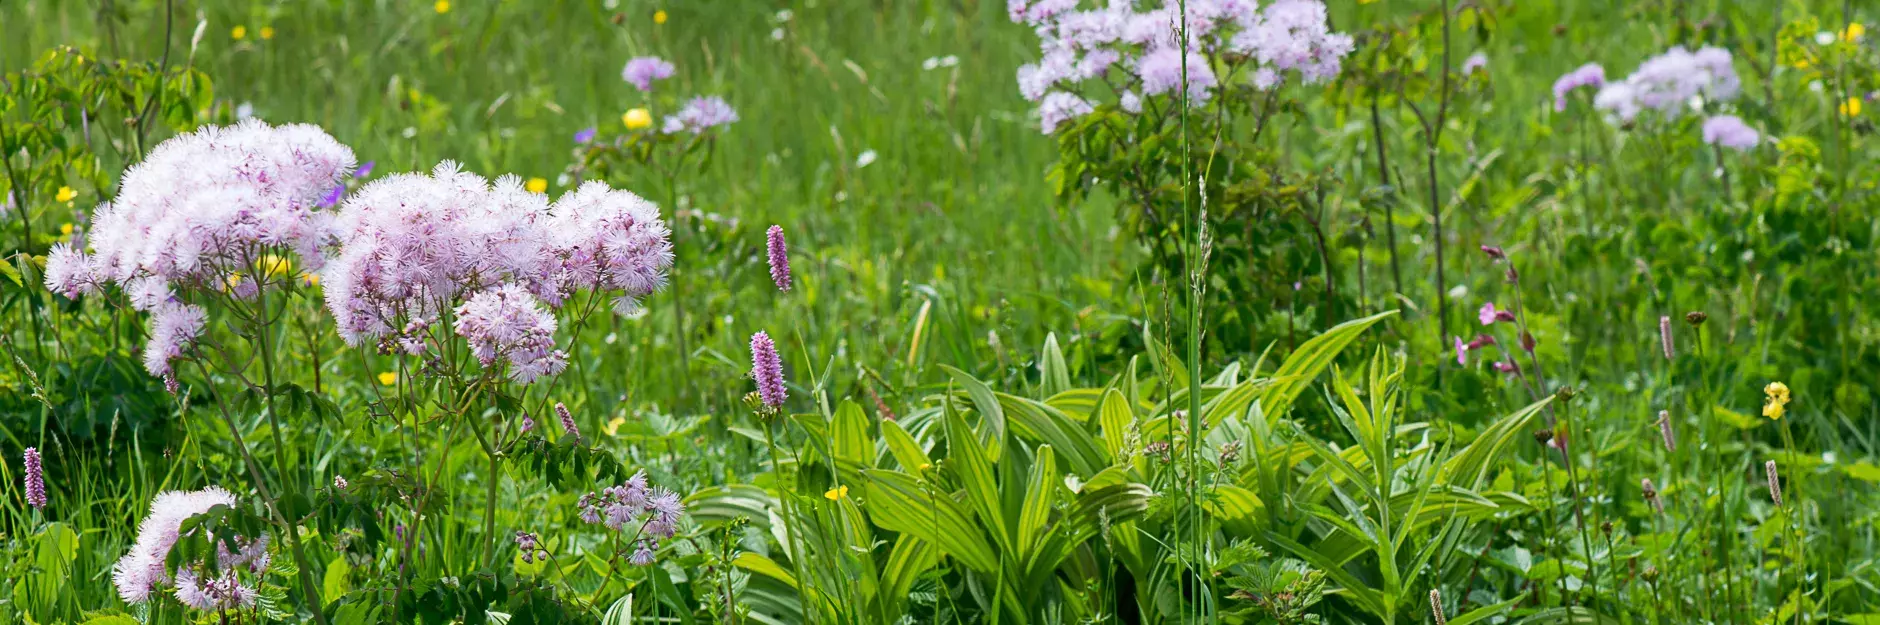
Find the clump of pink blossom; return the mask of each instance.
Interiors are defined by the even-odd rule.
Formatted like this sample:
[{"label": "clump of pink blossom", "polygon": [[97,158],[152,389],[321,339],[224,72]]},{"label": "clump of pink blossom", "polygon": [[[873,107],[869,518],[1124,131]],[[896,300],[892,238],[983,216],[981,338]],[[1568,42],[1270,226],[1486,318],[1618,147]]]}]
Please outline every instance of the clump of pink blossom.
[{"label": "clump of pink blossom", "polygon": [[171,586],[178,601],[201,611],[253,606],[257,596],[254,586],[242,583],[237,574],[243,571],[256,576],[264,573],[269,565],[268,540],[265,535],[255,539],[235,538],[236,549],[231,551],[221,541],[217,542],[217,573],[208,572],[207,562],[182,563],[178,566],[173,577],[165,562],[176,543],[187,535],[181,528],[185,522],[218,506],[234,506],[238,503],[232,492],[212,486],[198,491],[165,491],[156,496],[132,546],[114,567],[113,580],[121,600],[134,604],[149,601],[162,588]]},{"label": "clump of pink blossom", "polygon": [[690,99],[677,114],[665,117],[663,121],[662,132],[672,134],[684,131],[699,134],[716,127],[730,124],[739,120],[738,114],[723,98],[715,96],[703,96]]},{"label": "clump of pink blossom", "polygon": [[[1039,61],[1021,66],[1016,74],[1021,95],[1037,104],[1044,132],[1052,133],[1065,122],[1093,112],[1100,101],[1114,98],[1122,111],[1140,115],[1144,98],[1186,96],[1192,102],[1205,102],[1224,90],[1247,86],[1261,91],[1281,87],[1290,73],[1302,84],[1320,83],[1336,76],[1355,43],[1350,36],[1330,31],[1324,4],[1318,0],[1279,0],[1262,7],[1252,0],[1187,0],[1184,24],[1181,1],[1165,0],[1155,7],[1138,11],[1136,3],[1116,1],[1085,10],[1077,0],[1009,0],[1007,13],[1014,21],[1031,26],[1041,42]],[[1234,67],[1232,85],[1219,72]],[[1186,50],[1180,33],[1186,27]]]},{"label": "clump of pink blossom", "polygon": [[651,91],[653,82],[669,78],[674,74],[675,68],[671,63],[657,57],[649,57],[631,58],[622,69],[622,79],[643,92]]},{"label": "clump of pink blossom", "polygon": [[1703,142],[1741,151],[1753,148],[1759,143],[1761,136],[1759,132],[1750,127],[1737,116],[1729,115],[1720,115],[1707,118],[1702,127]]},{"label": "clump of pink blossom", "polygon": [[515,284],[505,284],[478,293],[454,310],[454,332],[466,340],[479,363],[486,368],[494,366],[499,359],[505,361],[508,375],[512,380],[526,384],[540,377],[559,373],[566,365],[566,354],[555,348],[554,333],[558,326],[555,317],[542,307],[534,296]]},{"label": "clump of pink blossom", "polygon": [[1629,123],[1645,110],[1653,110],[1668,118],[1677,118],[1687,108],[1695,108],[1705,101],[1727,101],[1735,99],[1740,92],[1741,82],[1734,69],[1732,54],[1723,48],[1705,47],[1693,52],[1681,46],[1673,46],[1670,50],[1643,63],[1623,81],[1606,85],[1595,97],[1595,106]]},{"label": "clump of pink blossom", "polygon": [[98,206],[85,239],[92,250],[88,253],[75,246],[59,245],[50,252],[45,276],[47,288],[72,298],[112,283],[126,291],[134,308],[152,313],[150,341],[145,347],[145,365],[151,374],[171,379],[171,361],[187,350],[200,332],[205,311],[176,297],[176,293],[250,295],[266,285],[268,258],[293,255],[303,270],[318,270],[323,259],[319,249],[328,239],[331,213],[320,209],[323,198],[353,169],[354,153],[316,126],[299,124],[274,126],[253,119],[225,127],[211,126],[161,142],[144,160],[125,171],[115,201]]},{"label": "clump of pink blossom", "polygon": [[585,494],[577,501],[578,517],[585,523],[602,525],[612,530],[632,533],[631,539],[638,545],[629,562],[637,566],[651,565],[660,540],[668,539],[676,534],[685,509],[682,499],[672,491],[657,487],[650,487],[644,472],[638,472],[621,484]]}]

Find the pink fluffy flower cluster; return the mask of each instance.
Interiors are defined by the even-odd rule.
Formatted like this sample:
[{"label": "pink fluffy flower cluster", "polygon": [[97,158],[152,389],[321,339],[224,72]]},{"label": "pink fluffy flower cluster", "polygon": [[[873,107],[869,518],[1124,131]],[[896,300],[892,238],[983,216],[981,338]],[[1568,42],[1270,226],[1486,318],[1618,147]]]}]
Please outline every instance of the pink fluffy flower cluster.
[{"label": "pink fluffy flower cluster", "polygon": [[590,524],[601,524],[613,531],[635,530],[636,551],[629,559],[635,566],[645,566],[653,563],[659,540],[670,538],[677,532],[679,522],[684,513],[684,503],[677,494],[664,488],[650,487],[644,472],[638,472],[623,483],[583,495],[577,503],[580,520]]},{"label": "pink fluffy flower cluster", "polygon": [[1091,98],[1110,93],[1125,112],[1141,113],[1146,98],[1182,90],[1184,69],[1190,101],[1205,102],[1220,88],[1242,74],[1255,89],[1268,90],[1282,86],[1287,72],[1296,73],[1306,85],[1324,81],[1338,74],[1342,58],[1354,48],[1352,36],[1331,32],[1324,4],[1318,0],[1277,0],[1263,7],[1254,0],[1186,0],[1187,52],[1181,47],[1182,2],[1163,0],[1158,8],[1139,12],[1133,0],[1111,0],[1103,7],[1081,9],[1079,0],[1007,0],[1010,19],[1031,26],[1041,40],[1041,60],[1020,67],[1017,77],[1022,96],[1037,103],[1044,133],[1050,134],[1061,124],[1094,111]]},{"label": "pink fluffy flower cluster", "polygon": [[1693,52],[1681,46],[1674,46],[1666,52],[1643,63],[1623,81],[1605,84],[1594,97],[1595,106],[1627,122],[1633,121],[1644,110],[1654,110],[1668,118],[1676,119],[1686,108],[1699,108],[1704,100],[1729,101],[1737,97],[1741,89],[1741,82],[1733,67],[1733,57],[1728,50],[1715,47],[1705,47]]},{"label": "pink fluffy flower cluster", "polygon": [[172,381],[172,360],[184,354],[203,329],[206,310],[180,296],[178,291],[252,297],[263,283],[243,277],[265,272],[290,254],[298,257],[302,269],[317,270],[322,262],[321,248],[328,239],[330,213],[319,210],[322,198],[353,168],[354,153],[316,126],[296,124],[276,127],[252,119],[229,127],[206,127],[162,142],[142,162],[125,172],[116,200],[96,208],[94,227],[87,237],[92,252],[83,252],[82,243],[57,245],[50,253],[44,279],[49,289],[73,298],[108,284],[119,286],[134,309],[150,312],[150,331],[144,354],[145,367],[152,374]]},{"label": "pink fluffy flower cluster", "polygon": [[322,273],[326,302],[344,339],[351,345],[379,339],[383,348],[419,356],[447,340],[435,326],[444,312],[456,317],[450,329],[468,341],[483,366],[506,362],[510,378],[526,383],[561,370],[566,358],[553,347],[556,322],[551,310],[559,308],[578,290],[612,294],[612,308],[623,315],[635,311],[641,299],[662,287],[673,256],[668,230],[655,205],[629,192],[592,181],[550,203],[546,196],[527,191],[516,176],[503,176],[493,183],[445,161],[430,174],[398,174],[368,184],[343,204],[334,224],[339,250]]},{"label": "pink fluffy flower cluster", "polygon": [[212,486],[197,492],[167,491],[156,496],[131,548],[114,566],[114,583],[121,599],[130,604],[149,602],[165,587],[170,587],[177,600],[190,607],[201,610],[225,610],[255,606],[258,594],[252,584],[243,582],[244,574],[249,577],[262,575],[269,568],[268,537],[264,535],[254,539],[236,538],[236,550],[229,550],[225,544],[217,543],[216,567],[212,570],[203,562],[180,564],[172,576],[165,562],[175,544],[186,535],[181,528],[189,518],[208,512],[216,506],[236,506],[235,495],[224,489]]}]

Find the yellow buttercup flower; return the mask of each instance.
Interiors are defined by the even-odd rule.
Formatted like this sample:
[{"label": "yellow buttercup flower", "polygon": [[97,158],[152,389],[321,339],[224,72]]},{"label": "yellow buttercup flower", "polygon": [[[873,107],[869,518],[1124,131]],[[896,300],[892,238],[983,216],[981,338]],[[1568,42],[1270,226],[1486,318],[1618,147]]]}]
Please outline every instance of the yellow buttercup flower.
[{"label": "yellow buttercup flower", "polygon": [[261,263],[264,274],[268,277],[273,277],[284,274],[293,268],[291,260],[285,257],[273,254],[265,254],[261,260]]},{"label": "yellow buttercup flower", "polygon": [[238,41],[240,40],[244,40],[247,32],[245,26],[237,25],[231,29],[230,34],[231,38]]},{"label": "yellow buttercup flower", "polygon": [[241,285],[243,279],[243,275],[239,273],[235,273],[225,277],[225,286],[229,291],[233,291]]},{"label": "yellow buttercup flower", "polygon": [[439,14],[444,14],[449,12],[451,8],[451,3],[447,0],[438,0],[434,5],[435,12]]},{"label": "yellow buttercup flower", "polygon": [[1850,117],[1859,116],[1862,109],[1862,102],[1860,97],[1851,97],[1839,107],[1839,113],[1844,116]]},{"label": "yellow buttercup flower", "polygon": [[1791,400],[1791,391],[1784,383],[1778,381],[1769,383],[1763,390],[1767,396],[1767,401],[1762,411],[1763,416],[1778,421],[1785,413],[1785,407]]},{"label": "yellow buttercup flower", "polygon": [[60,230],[63,235],[68,236],[72,235],[74,231],[73,223],[67,222],[61,225]]},{"label": "yellow buttercup flower", "polygon": [[637,108],[627,111],[622,117],[623,124],[630,130],[637,130],[647,128],[652,125],[652,118],[649,110],[642,108]]},{"label": "yellow buttercup flower", "polygon": [[275,32],[274,28],[264,26],[259,31],[260,38],[264,40],[271,40],[274,36]]},{"label": "yellow buttercup flower", "polygon": [[653,16],[654,24],[662,24],[666,23],[668,16],[667,12],[663,10],[656,10]]},{"label": "yellow buttercup flower", "polygon": [[546,179],[538,177],[534,177],[527,180],[525,187],[529,192],[539,194],[545,193],[547,189],[548,183]]},{"label": "yellow buttercup flower", "polygon": [[57,202],[70,202],[77,196],[77,192],[71,188],[66,186],[61,186],[57,193],[56,198]]},{"label": "yellow buttercup flower", "polygon": [[626,419],[623,417],[616,416],[607,423],[604,427],[605,432],[610,436],[616,436],[619,427],[625,423]]},{"label": "yellow buttercup flower", "polygon": [[398,375],[396,372],[386,371],[387,372],[382,372],[377,375],[378,381],[385,386],[391,386],[397,383],[398,379]]},{"label": "yellow buttercup flower", "polygon": [[1841,32],[1841,40],[1848,42],[1852,42],[1858,40],[1864,35],[1865,29],[1863,25],[1857,22],[1847,24],[1847,27]]},{"label": "yellow buttercup flower", "polygon": [[825,492],[824,497],[829,500],[834,501],[838,500],[847,496],[850,487],[844,485],[840,485]]}]

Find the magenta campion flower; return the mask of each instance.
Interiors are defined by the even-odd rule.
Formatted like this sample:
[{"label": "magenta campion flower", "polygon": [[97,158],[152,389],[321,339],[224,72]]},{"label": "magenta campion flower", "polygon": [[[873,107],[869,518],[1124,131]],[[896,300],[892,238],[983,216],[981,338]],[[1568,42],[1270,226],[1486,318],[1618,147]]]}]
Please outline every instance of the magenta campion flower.
[{"label": "magenta campion flower", "polygon": [[219,487],[213,486],[197,491],[166,491],[158,494],[152,502],[149,513],[140,525],[137,537],[130,548],[114,567],[114,584],[121,599],[127,603],[141,603],[150,599],[153,592],[170,583],[171,579],[165,563],[173,546],[183,537],[181,526],[190,518],[208,511],[215,506],[234,506],[237,502],[233,494]]},{"label": "magenta campion flower", "polygon": [[1604,68],[1596,63],[1588,63],[1559,77],[1554,83],[1552,89],[1555,99],[1554,107],[1557,112],[1565,110],[1567,105],[1567,96],[1574,90],[1584,87],[1598,90],[1606,84]]},{"label": "magenta campion flower", "polygon": [[1720,115],[1707,118],[1702,127],[1703,141],[1708,144],[1739,150],[1748,150],[1754,148],[1760,141],[1760,134],[1742,121],[1739,117],[1731,115]]},{"label": "magenta campion flower", "polygon": [[792,278],[784,234],[780,225],[773,225],[767,230],[766,239],[767,252],[771,277],[780,291],[789,291],[792,286]]},{"label": "magenta campion flower", "polygon": [[678,114],[664,117],[662,132],[669,134],[686,131],[698,134],[715,127],[729,124],[739,120],[737,113],[724,99],[716,96],[703,96],[690,99]]},{"label": "magenta campion flower", "polygon": [[[88,255],[76,247],[57,248],[48,258],[47,287],[71,298],[112,282],[123,289],[139,281],[190,292],[218,292],[232,282],[248,282],[244,289],[259,288],[258,280],[241,278],[267,253],[297,255],[299,268],[316,271],[323,262],[321,246],[329,240],[330,212],[319,210],[321,202],[353,167],[354,153],[315,125],[271,126],[255,119],[224,127],[210,126],[164,141],[124,174],[116,200],[98,207],[86,240],[92,249]],[[146,367],[154,376],[169,376],[169,361],[182,353],[200,331],[203,311],[189,303],[143,299],[138,309],[152,312],[150,343],[146,345]]]},{"label": "magenta campion flower", "polygon": [[1499,321],[1511,322],[1515,320],[1515,316],[1511,311],[1505,310],[1498,310],[1495,306],[1493,302],[1486,302],[1478,312],[1478,320],[1483,326],[1487,326]]},{"label": "magenta campion flower", "polygon": [[752,335],[750,342],[752,361],[752,376],[756,383],[761,400],[768,407],[772,409],[780,408],[787,399],[787,390],[784,383],[781,359],[773,341],[763,330]]},{"label": "magenta campion flower", "polygon": [[1654,110],[1668,118],[1675,118],[1701,98],[1718,101],[1730,101],[1740,93],[1741,83],[1734,69],[1732,54],[1723,48],[1705,47],[1693,52],[1681,46],[1673,46],[1670,50],[1643,63],[1622,82],[1606,85],[1595,98],[1596,107],[1609,112],[1624,121],[1631,121],[1643,110]]},{"label": "magenta campion flower", "polygon": [[1466,344],[1460,336],[1453,337],[1455,355],[1458,365],[1467,365],[1467,354],[1469,347],[1467,343]]},{"label": "magenta campion flower", "polygon": [[675,69],[672,64],[660,58],[648,56],[632,58],[627,62],[622,71],[622,79],[633,85],[642,92],[651,91],[653,82],[671,77],[674,73]]},{"label": "magenta campion flower", "polygon": [[504,284],[475,294],[454,311],[455,321],[453,328],[456,334],[466,339],[479,363],[485,367],[492,367],[500,359],[506,362],[508,378],[526,385],[542,376],[558,374],[566,365],[566,354],[555,348],[554,333],[558,326],[556,319],[526,290],[515,284]]},{"label": "magenta campion flower", "polygon": [[1083,116],[1093,111],[1093,106],[1086,100],[1076,95],[1064,92],[1052,92],[1044,97],[1039,106],[1041,129],[1045,134],[1051,134],[1063,123]]},{"label": "magenta campion flower", "polygon": [[45,486],[41,456],[38,450],[33,447],[28,447],[23,452],[25,498],[28,505],[36,509],[44,509],[48,502]]}]

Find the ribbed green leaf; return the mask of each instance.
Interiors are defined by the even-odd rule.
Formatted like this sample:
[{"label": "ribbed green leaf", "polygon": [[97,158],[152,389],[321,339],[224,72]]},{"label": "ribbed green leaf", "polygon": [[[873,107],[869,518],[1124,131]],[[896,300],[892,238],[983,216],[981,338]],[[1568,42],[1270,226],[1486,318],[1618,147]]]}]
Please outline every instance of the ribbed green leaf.
[{"label": "ribbed green leaf", "polygon": [[1294,401],[1332,362],[1338,354],[1362,332],[1383,319],[1396,315],[1396,309],[1371,316],[1342,323],[1305,342],[1289,355],[1272,377],[1277,380],[1262,393],[1260,400],[1269,423],[1276,421],[1289,410]]},{"label": "ribbed green leaf", "polygon": [[1015,435],[1055,446],[1071,470],[1080,476],[1090,476],[1111,463],[1102,443],[1069,417],[1045,404],[1013,395],[997,393],[997,397],[1005,409],[1009,424]]},{"label": "ribbed green leaf", "polygon": [[1012,552],[1013,537],[1003,513],[995,468],[989,460],[970,429],[957,412],[949,411],[945,422],[948,440],[949,464],[965,492],[967,502],[976,513],[980,523],[989,529],[1002,550]]},{"label": "ribbed green leaf", "polygon": [[1055,333],[1048,334],[1041,351],[1039,366],[1041,377],[1041,397],[1050,397],[1070,389],[1071,385],[1067,366]]},{"label": "ribbed green leaf", "polygon": [[947,365],[940,365],[950,376],[954,382],[966,390],[975,410],[980,413],[984,427],[977,434],[986,451],[987,458],[994,463],[1001,459],[1007,428],[1005,414],[992,389],[966,372]]},{"label": "ribbed green leaf", "polygon": [[1058,472],[1052,447],[1046,444],[1036,451],[1021,508],[1017,530],[1018,555],[1022,561],[1030,558],[1034,546],[1044,533],[1044,527],[1049,518],[1052,503],[1055,498],[1056,490],[1061,484],[1062,474]]},{"label": "ribbed green leaf", "polygon": [[1119,390],[1111,389],[1104,394],[1097,411],[1105,447],[1112,459],[1119,458],[1123,455],[1129,429],[1134,421],[1134,414],[1125,396]]},{"label": "ribbed green leaf", "polygon": [[871,520],[885,529],[915,536],[957,559],[967,567],[983,573],[997,573],[998,558],[992,547],[984,541],[984,532],[972,520],[970,514],[951,498],[935,495],[930,488],[915,478],[903,473],[879,470],[864,472],[869,480],[868,497]]},{"label": "ribbed green leaf", "polygon": [[832,451],[837,461],[855,469],[872,468],[875,455],[874,439],[870,432],[870,421],[859,405],[852,401],[845,400],[837,407],[832,420]]},{"label": "ribbed green leaf", "polygon": [[932,461],[923,448],[898,422],[884,420],[881,424],[881,433],[889,451],[900,465],[904,472],[916,473],[932,466]]}]

